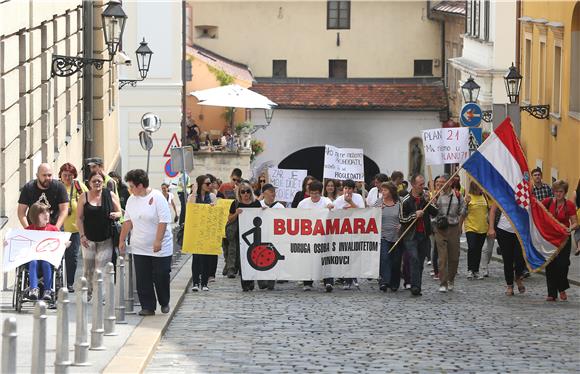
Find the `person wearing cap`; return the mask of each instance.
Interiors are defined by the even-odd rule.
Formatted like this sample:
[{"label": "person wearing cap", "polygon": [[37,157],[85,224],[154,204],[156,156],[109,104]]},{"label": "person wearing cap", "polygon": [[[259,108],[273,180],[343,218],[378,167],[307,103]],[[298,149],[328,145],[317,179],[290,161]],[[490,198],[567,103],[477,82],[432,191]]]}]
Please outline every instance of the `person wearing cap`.
[{"label": "person wearing cap", "polygon": [[90,172],[100,172],[105,178],[104,180],[106,188],[113,192],[118,196],[117,184],[116,181],[105,172],[103,159],[99,157],[95,157],[87,159],[86,164],[88,165]]},{"label": "person wearing cap", "polygon": [[[263,199],[259,201],[263,209],[283,209],[286,207],[281,203],[276,200],[276,189],[271,183],[267,183],[262,186],[260,197],[261,195]],[[258,280],[258,288],[263,289],[273,290],[275,285],[275,280]]]}]

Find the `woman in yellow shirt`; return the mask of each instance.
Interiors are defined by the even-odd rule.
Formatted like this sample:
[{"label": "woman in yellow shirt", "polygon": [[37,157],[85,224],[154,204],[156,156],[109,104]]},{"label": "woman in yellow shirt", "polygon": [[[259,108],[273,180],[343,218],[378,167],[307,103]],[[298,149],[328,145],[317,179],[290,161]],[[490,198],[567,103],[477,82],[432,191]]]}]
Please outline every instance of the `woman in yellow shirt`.
[{"label": "woman in yellow shirt", "polygon": [[463,220],[468,246],[468,279],[483,279],[479,272],[479,268],[481,259],[483,245],[485,244],[488,230],[488,218],[489,204],[487,199],[477,184],[471,182],[470,187],[470,191],[465,198],[467,206],[466,212]]},{"label": "woman in yellow shirt", "polygon": [[80,245],[80,238],[79,231],[76,224],[76,219],[77,201],[82,193],[88,191],[87,187],[83,183],[77,179],[78,173],[74,165],[70,163],[64,163],[59,170],[59,178],[66,188],[69,196],[69,208],[68,215],[64,223],[64,231],[71,233],[70,241],[71,245],[66,249],[65,256],[67,287],[69,292],[74,292],[74,283],[77,264],[78,253]]}]

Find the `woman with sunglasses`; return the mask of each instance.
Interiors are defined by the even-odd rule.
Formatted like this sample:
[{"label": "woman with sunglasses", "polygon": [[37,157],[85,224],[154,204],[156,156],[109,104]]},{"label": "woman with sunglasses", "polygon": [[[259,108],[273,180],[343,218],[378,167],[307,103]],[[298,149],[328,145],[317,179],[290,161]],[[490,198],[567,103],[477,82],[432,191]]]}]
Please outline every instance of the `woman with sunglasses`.
[{"label": "woman with sunglasses", "polygon": [[[229,246],[230,246],[228,252],[236,254],[236,263],[239,264],[240,258],[239,227],[239,223],[238,216],[244,212],[246,208],[261,208],[261,204],[255,197],[252,190],[252,186],[248,182],[244,181],[240,183],[236,192],[236,200],[232,202],[230,209],[228,220],[228,224],[232,229],[232,235],[230,235]],[[241,267],[238,266],[240,270],[241,285],[244,292],[250,291],[254,289],[254,281],[244,281],[242,277]]]},{"label": "woman with sunglasses", "polygon": [[[209,291],[208,284],[209,276],[212,275],[212,266],[218,255],[192,254],[192,270],[193,286],[192,291],[196,292],[200,290],[200,284],[202,291]],[[188,199],[188,203],[205,204],[215,205],[217,199],[215,194],[211,192],[211,188],[212,184],[210,178],[206,175],[201,175],[196,178],[197,189],[195,195],[190,195]]]},{"label": "woman with sunglasses", "polygon": [[256,197],[260,198],[262,194],[262,190],[264,186],[266,183],[266,176],[265,174],[261,174],[258,179],[258,181],[254,187],[254,193]]}]

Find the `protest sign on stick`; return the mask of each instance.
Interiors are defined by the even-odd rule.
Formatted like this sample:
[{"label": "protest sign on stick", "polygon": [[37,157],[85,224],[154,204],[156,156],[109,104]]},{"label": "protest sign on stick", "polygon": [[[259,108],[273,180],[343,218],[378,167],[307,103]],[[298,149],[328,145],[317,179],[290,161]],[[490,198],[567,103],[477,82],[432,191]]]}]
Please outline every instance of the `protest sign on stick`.
[{"label": "protest sign on stick", "polygon": [[469,158],[469,129],[465,127],[461,128],[442,128],[426,130],[422,130],[422,134],[425,156],[425,165],[432,165],[462,163]]},{"label": "protest sign on stick", "polygon": [[344,180],[351,179],[355,181],[364,181],[364,154],[363,149],[349,148],[338,148],[330,145],[326,145],[325,148],[324,169],[323,178],[328,179]]},{"label": "protest sign on stick", "polygon": [[227,221],[229,210],[233,200],[227,199],[218,199],[215,206],[207,204],[198,204],[188,203],[186,209],[186,217],[182,252],[186,253],[216,255],[222,254],[222,239],[225,235],[225,228]]},{"label": "protest sign on stick", "polygon": [[302,183],[307,174],[307,170],[279,169],[275,167],[268,168],[269,181],[276,189],[276,198],[278,201],[291,202],[297,192],[301,191],[302,187]]}]

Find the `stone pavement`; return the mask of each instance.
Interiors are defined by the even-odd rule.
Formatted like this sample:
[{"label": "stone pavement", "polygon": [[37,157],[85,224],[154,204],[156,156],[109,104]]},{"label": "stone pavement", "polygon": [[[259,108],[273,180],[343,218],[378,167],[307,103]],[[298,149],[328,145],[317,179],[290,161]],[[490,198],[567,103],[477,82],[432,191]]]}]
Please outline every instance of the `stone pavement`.
[{"label": "stone pavement", "polygon": [[510,297],[504,296],[504,284],[501,264],[494,262],[490,265],[491,277],[483,280],[466,281],[466,255],[461,253],[460,272],[456,282],[456,291],[443,294],[437,292],[437,283],[426,274],[422,298],[412,298],[408,291],[381,293],[375,282],[361,281],[360,290],[345,291],[339,288],[327,295],[319,285],[313,292],[305,292],[294,282],[276,285],[276,291],[241,292],[239,280],[219,277],[215,283],[210,283],[210,292],[188,293],[158,347],[146,371],[150,373],[307,373],[466,372],[577,373],[580,366],[580,288],[573,286],[568,293],[570,302],[545,303],[545,278],[538,274],[526,280],[527,292]]},{"label": "stone pavement", "polygon": [[[33,313],[34,303],[25,303],[21,313],[16,313],[12,306],[12,291],[1,291],[0,296],[0,320],[10,317],[16,317],[18,338],[17,339],[17,373],[30,372],[31,366]],[[70,366],[69,373],[92,373],[101,372],[116,356],[130,338],[137,328],[141,326],[144,318],[135,314],[126,316],[127,324],[117,324],[115,328],[117,336],[104,336],[104,345],[107,349],[103,351],[89,351],[88,357],[91,366],[79,367]],[[46,372],[53,372],[56,350],[56,310],[47,310],[47,343]],[[76,316],[75,293],[69,295],[71,300],[69,312],[70,321],[69,326],[69,360],[74,361],[74,348],[76,328],[75,320]],[[172,268],[172,280],[184,264],[189,263],[190,256],[184,255]],[[79,255],[79,266],[76,274],[78,280],[82,274],[82,261]],[[89,305],[89,341],[90,343],[91,307]],[[138,304],[134,311],[140,311]],[[161,314],[152,318],[162,318]],[[138,303],[137,295],[135,291],[135,297]]]}]

